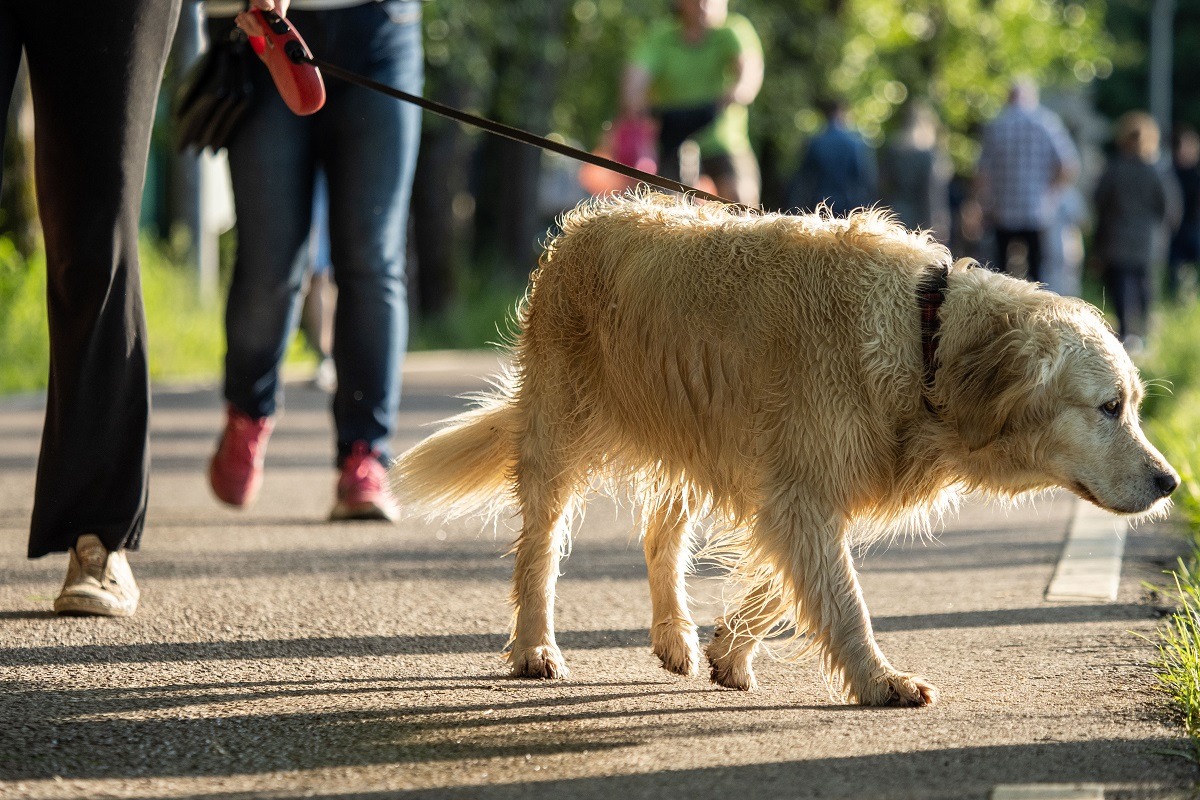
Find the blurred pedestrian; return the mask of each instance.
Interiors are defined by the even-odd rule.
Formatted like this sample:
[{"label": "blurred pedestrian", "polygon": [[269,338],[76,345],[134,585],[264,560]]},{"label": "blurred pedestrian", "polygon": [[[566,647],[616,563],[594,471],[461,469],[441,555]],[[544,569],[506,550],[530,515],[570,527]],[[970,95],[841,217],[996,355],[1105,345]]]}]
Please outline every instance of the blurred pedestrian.
[{"label": "blurred pedestrian", "polygon": [[[327,179],[331,260],[338,291],[333,348],[338,380],[332,403],[338,476],[331,519],[396,519],[398,511],[386,487],[386,469],[400,401],[401,368],[407,345],[408,318],[405,258],[409,202],[421,124],[420,108],[344,82],[330,83],[324,108],[309,116],[296,116],[286,106],[264,67],[252,71],[256,100],[227,145],[237,220],[238,243],[226,310],[225,424],[209,469],[210,484],[219,500],[239,508],[252,503],[261,486],[264,453],[281,396],[280,366],[298,321],[305,266],[304,250],[311,226],[315,175],[320,169]],[[417,95],[423,88],[422,7],[420,0],[365,1],[331,4],[323,0],[293,0],[289,18],[316,52],[352,71]],[[209,1],[209,16],[240,11],[244,4]],[[210,19],[212,39],[226,35],[232,23],[227,17]],[[242,12],[236,23],[250,34],[261,30],[253,15]],[[252,0],[256,7],[272,0]]]},{"label": "blurred pedestrian", "polygon": [[146,519],[150,398],[145,323],[138,250],[138,227],[152,127],[162,75],[180,12],[180,1],[116,0],[107,3],[47,4],[33,2],[0,4],[0,121],[6,118],[23,50],[26,54],[36,125],[36,191],[45,244],[50,352],[50,372],[28,547],[30,559],[57,552],[68,552],[67,577],[53,607],[58,614],[124,617],[135,613],[140,595],[125,554],[139,548]]},{"label": "blurred pedestrian", "polygon": [[1190,267],[1194,286],[1196,268],[1200,261],[1200,136],[1193,128],[1185,126],[1176,131],[1173,142],[1172,155],[1174,173],[1181,197],[1180,220],[1170,242],[1168,273],[1168,292],[1170,297],[1177,298],[1180,293],[1183,271]]},{"label": "blurred pedestrian", "polygon": [[315,178],[312,217],[307,248],[308,265],[302,305],[300,326],[310,350],[317,355],[318,362],[312,382],[315,388],[330,394],[336,391],[336,367],[332,354],[337,289],[332,278],[328,214],[328,197],[327,182],[323,172],[319,171]]},{"label": "blurred pedestrian", "polygon": [[821,104],[828,124],[809,143],[805,156],[793,180],[789,193],[789,207],[813,211],[822,202],[835,214],[844,214],[856,208],[870,206],[879,199],[877,167],[872,149],[858,132],[849,124],[847,103],[840,99],[835,99]]},{"label": "blurred pedestrian", "polygon": [[1037,86],[1026,78],[1013,82],[1006,107],[985,129],[977,171],[977,189],[984,215],[995,236],[996,268],[1012,275],[1015,261],[1014,245],[1019,245],[1025,254],[1025,278],[1034,281],[1041,280],[1042,239],[1054,216],[1052,190],[1073,181],[1079,170],[1078,151],[1058,116],[1040,105]]},{"label": "blurred pedestrian", "polygon": [[1086,199],[1074,183],[1051,189],[1050,202],[1052,210],[1049,224],[1043,238],[1043,249],[1040,280],[1052,291],[1064,296],[1082,297],[1082,272],[1084,256],[1083,229],[1089,218]]},{"label": "blurred pedestrian", "polygon": [[1095,249],[1106,291],[1111,298],[1118,321],[1119,334],[1129,350],[1137,350],[1143,345],[1151,302],[1151,268],[1156,234],[1161,231],[1169,213],[1170,189],[1156,165],[1159,151],[1159,129],[1152,117],[1144,112],[1127,112],[1117,121],[1115,141],[1117,150],[1109,160],[1095,190],[1094,199],[1097,217],[1095,236]]},{"label": "blurred pedestrian", "polygon": [[883,204],[889,207],[907,228],[932,231],[941,242],[948,242],[950,233],[949,208],[949,184],[953,174],[953,167],[944,149],[939,143],[939,128],[937,116],[926,102],[916,99],[910,101],[904,109],[902,126],[885,144],[879,154],[878,165],[880,198]]},{"label": "blurred pedestrian", "polygon": [[749,19],[728,11],[728,0],[674,0],[674,18],[655,24],[634,51],[623,76],[621,94],[622,117],[640,120],[653,116],[659,125],[659,175],[681,180],[680,148],[689,140],[699,148],[699,172],[712,179],[717,195],[750,206],[759,205],[760,175],[748,134],[748,108],[761,88],[764,69],[761,43]]}]

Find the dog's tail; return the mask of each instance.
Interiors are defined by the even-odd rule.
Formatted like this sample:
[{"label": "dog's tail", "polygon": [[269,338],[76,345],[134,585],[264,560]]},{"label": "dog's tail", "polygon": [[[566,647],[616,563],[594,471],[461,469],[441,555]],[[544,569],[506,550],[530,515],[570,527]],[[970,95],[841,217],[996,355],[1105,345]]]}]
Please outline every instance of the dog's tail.
[{"label": "dog's tail", "polygon": [[508,396],[497,394],[479,398],[479,407],[448,420],[445,427],[401,455],[389,469],[389,479],[394,497],[405,507],[432,517],[450,518],[479,514],[493,517],[512,504],[512,481],[516,460],[517,409]]}]

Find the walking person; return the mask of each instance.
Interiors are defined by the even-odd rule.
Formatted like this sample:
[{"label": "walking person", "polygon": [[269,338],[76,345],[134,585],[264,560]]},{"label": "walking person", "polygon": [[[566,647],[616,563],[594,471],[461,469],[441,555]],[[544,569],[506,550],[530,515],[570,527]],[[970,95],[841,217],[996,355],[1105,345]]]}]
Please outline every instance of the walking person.
[{"label": "walking person", "polygon": [[902,127],[885,144],[879,153],[878,164],[880,199],[907,228],[931,231],[939,241],[948,242],[950,234],[949,203],[949,186],[953,173],[953,166],[944,147],[939,144],[939,122],[933,109],[925,101],[917,99],[909,102],[904,111]]},{"label": "walking person", "polygon": [[1014,245],[1019,245],[1024,252],[1025,277],[1032,281],[1041,280],[1041,256],[1044,236],[1052,221],[1052,190],[1073,181],[1079,170],[1079,156],[1075,146],[1058,116],[1040,105],[1037,86],[1030,81],[1022,79],[1013,82],[1006,107],[985,129],[977,171],[977,190],[985,218],[990,224],[995,238],[996,268],[1013,275],[1016,255]]},{"label": "walking person", "polygon": [[[331,81],[323,109],[303,118],[288,110],[264,67],[253,71],[255,103],[227,145],[237,220],[238,242],[226,313],[227,352],[225,362],[226,423],[209,468],[210,485],[218,499],[237,508],[252,504],[262,484],[265,449],[275,423],[282,391],[279,368],[297,324],[306,260],[304,253],[311,221],[315,175],[322,170],[327,180],[330,257],[338,290],[332,350],[338,376],[332,400],[337,477],[331,519],[395,519],[398,511],[384,484],[401,392],[401,367],[407,345],[408,326],[405,263],[407,216],[420,131],[420,109],[358,86]],[[288,17],[316,53],[370,79],[418,95],[423,88],[421,1],[331,3],[324,0],[293,0]],[[218,15],[238,12],[242,3],[208,2],[212,37],[226,36],[233,21]],[[253,16],[242,13],[236,21],[251,34],[260,30]]]},{"label": "walking person", "polygon": [[1181,196],[1180,221],[1170,241],[1167,282],[1168,295],[1173,299],[1178,299],[1182,287],[1184,270],[1190,267],[1193,271],[1192,281],[1194,289],[1194,270],[1200,263],[1200,136],[1193,128],[1184,127],[1175,133],[1172,151],[1173,170]]},{"label": "walking person", "polygon": [[858,132],[850,125],[847,104],[838,98],[823,104],[827,122],[825,128],[812,139],[789,192],[789,205],[794,208],[812,210],[823,203],[835,214],[845,214],[857,208],[870,206],[879,199],[877,167],[872,149]]},{"label": "walking person", "polygon": [[1127,348],[1136,351],[1144,344],[1151,301],[1151,265],[1157,237],[1171,213],[1173,202],[1171,190],[1156,165],[1159,149],[1159,128],[1147,113],[1134,111],[1121,116],[1116,125],[1116,152],[1108,162],[1095,190],[1094,199],[1097,216],[1095,246],[1105,286],[1118,319],[1118,331]]},{"label": "walking person", "polygon": [[759,168],[749,140],[748,109],[761,88],[764,70],[761,42],[751,23],[743,16],[728,12],[728,0],[674,0],[674,18],[655,25],[644,41],[638,45],[623,76],[621,92],[622,118],[636,121],[656,117],[659,128],[659,174],[675,180],[681,180],[680,149],[686,141],[694,141],[699,150],[699,172],[712,179],[718,196],[750,206],[758,206],[761,182]]},{"label": "walking person", "polygon": [[26,56],[35,120],[36,191],[46,253],[50,370],[28,548],[30,559],[61,551],[68,554],[67,577],[53,607],[60,614],[124,617],[134,614],[141,596],[125,555],[141,546],[148,496],[148,438],[150,403],[145,321],[138,252],[138,224],[152,127],[163,70],[179,16],[180,0],[115,0],[105,3],[49,4],[0,0],[0,119],[6,118],[22,53]]},{"label": "walking person", "polygon": [[336,388],[336,369],[332,354],[334,311],[336,304],[336,286],[333,281],[328,230],[328,194],[323,173],[318,173],[315,184],[312,217],[307,249],[306,283],[303,292],[300,327],[309,348],[317,357],[318,361],[312,382],[313,387],[332,395]]}]

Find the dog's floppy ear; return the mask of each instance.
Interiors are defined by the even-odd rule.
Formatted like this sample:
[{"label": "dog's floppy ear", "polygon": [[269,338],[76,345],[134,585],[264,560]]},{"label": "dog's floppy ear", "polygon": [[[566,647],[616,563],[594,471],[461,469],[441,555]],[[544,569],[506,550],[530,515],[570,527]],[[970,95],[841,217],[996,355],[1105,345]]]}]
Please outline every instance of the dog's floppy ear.
[{"label": "dog's floppy ear", "polygon": [[979,347],[960,354],[953,364],[948,364],[938,378],[946,414],[955,426],[961,439],[969,451],[978,450],[996,441],[1004,431],[1006,425],[1037,393],[1048,381],[1050,369],[1050,342],[1028,330],[1010,329],[985,338]]}]

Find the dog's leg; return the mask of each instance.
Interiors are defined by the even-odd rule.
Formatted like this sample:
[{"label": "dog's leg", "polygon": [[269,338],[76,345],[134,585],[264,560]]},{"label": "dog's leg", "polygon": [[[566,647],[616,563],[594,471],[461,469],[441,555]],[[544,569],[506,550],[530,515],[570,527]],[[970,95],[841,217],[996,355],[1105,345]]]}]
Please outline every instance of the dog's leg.
[{"label": "dog's leg", "polygon": [[758,686],[752,667],[760,642],[785,615],[787,611],[777,580],[769,578],[752,585],[734,614],[718,619],[713,638],[707,649],[712,681],[727,688],[751,690]]},{"label": "dog's leg", "polygon": [[892,667],[877,645],[847,539],[845,521],[832,514],[820,523],[805,514],[785,509],[763,509],[758,523],[768,525],[760,533],[766,535],[775,534],[777,561],[787,594],[795,601],[798,627],[810,637],[821,655],[828,675],[850,699],[864,705],[928,705],[937,701],[937,689],[921,677],[900,672]]},{"label": "dog's leg", "polygon": [[535,438],[519,456],[517,470],[517,492],[523,519],[522,530],[514,547],[515,555],[512,596],[515,612],[509,659],[514,677],[543,678],[562,678],[569,674],[554,636],[554,602],[559,566],[569,534],[569,515],[565,512],[573,494],[573,483],[558,456],[563,452],[559,442],[547,435]]},{"label": "dog's leg", "polygon": [[681,492],[675,492],[667,499],[645,510],[647,516],[644,537],[644,549],[648,572],[653,613],[651,632],[652,652],[659,657],[665,670],[682,675],[698,675],[699,651],[697,629],[689,610],[685,579],[686,570],[691,558],[691,538],[690,523]]}]

